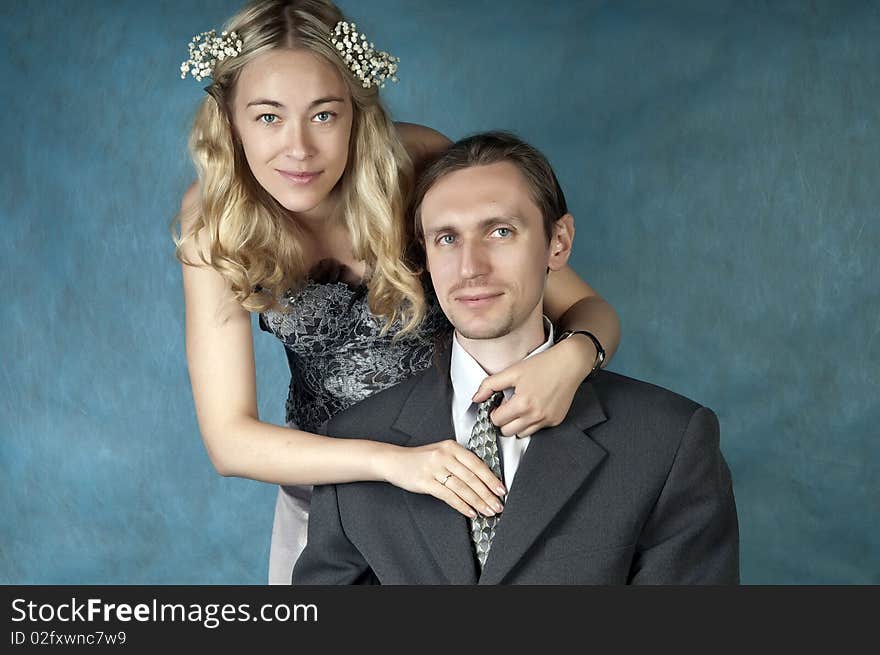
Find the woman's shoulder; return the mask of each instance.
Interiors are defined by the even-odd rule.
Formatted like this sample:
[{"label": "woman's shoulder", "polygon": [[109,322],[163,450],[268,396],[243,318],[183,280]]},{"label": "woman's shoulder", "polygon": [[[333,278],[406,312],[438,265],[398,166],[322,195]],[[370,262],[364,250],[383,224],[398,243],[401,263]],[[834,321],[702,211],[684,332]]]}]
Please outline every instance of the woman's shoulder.
[{"label": "woman's shoulder", "polygon": [[181,201],[179,214],[182,227],[185,233],[191,230],[197,218],[201,201],[200,194],[200,187],[198,181],[194,181],[184,192]]},{"label": "woman's shoulder", "polygon": [[208,252],[206,234],[197,228],[201,204],[201,191],[198,181],[191,184],[183,193],[177,218],[180,230],[180,253],[188,260],[193,262],[200,261],[200,254]]},{"label": "woman's shoulder", "polygon": [[429,127],[415,123],[397,122],[396,126],[401,140],[413,161],[417,165],[431,159],[451,145],[452,141],[440,132]]}]

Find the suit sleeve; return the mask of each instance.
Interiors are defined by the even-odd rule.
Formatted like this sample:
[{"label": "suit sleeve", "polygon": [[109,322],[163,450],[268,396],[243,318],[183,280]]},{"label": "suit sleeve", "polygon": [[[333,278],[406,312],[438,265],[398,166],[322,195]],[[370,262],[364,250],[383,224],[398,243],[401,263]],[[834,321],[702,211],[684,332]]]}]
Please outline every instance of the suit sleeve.
[{"label": "suit sleeve", "polygon": [[333,585],[378,584],[376,576],[356,546],[351,542],[343,529],[338,501],[338,491],[336,485],[321,485],[314,488],[311,503],[308,530],[307,545],[295,565],[292,576],[292,585]]},{"label": "suit sleeve", "polygon": [[631,584],[739,584],[739,547],[738,524],[730,471],[720,451],[718,419],[709,408],[699,407],[691,417],[658,500],[641,533],[630,576]]}]

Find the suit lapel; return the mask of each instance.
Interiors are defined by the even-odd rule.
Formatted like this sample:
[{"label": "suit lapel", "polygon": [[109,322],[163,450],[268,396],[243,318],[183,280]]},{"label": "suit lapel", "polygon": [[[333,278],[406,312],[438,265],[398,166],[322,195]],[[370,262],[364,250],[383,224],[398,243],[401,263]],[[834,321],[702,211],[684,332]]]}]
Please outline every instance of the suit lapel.
[{"label": "suit lapel", "polygon": [[[440,500],[425,494],[405,493],[406,501],[413,518],[427,545],[450,584],[477,584],[477,575],[467,519]],[[441,372],[435,364],[416,381],[399,415],[393,424],[393,428],[411,436],[408,446],[420,446],[448,439],[456,439],[451,417],[452,390],[447,374]],[[448,371],[450,351],[448,347],[442,355]]]},{"label": "suit lapel", "polygon": [[592,384],[588,382],[579,387],[567,419],[559,426],[542,430],[533,436],[519,464],[501,519],[498,524],[489,555],[478,584],[499,584],[522,558],[538,537],[606,456],[607,452],[586,434],[585,430],[605,421],[606,417]]}]

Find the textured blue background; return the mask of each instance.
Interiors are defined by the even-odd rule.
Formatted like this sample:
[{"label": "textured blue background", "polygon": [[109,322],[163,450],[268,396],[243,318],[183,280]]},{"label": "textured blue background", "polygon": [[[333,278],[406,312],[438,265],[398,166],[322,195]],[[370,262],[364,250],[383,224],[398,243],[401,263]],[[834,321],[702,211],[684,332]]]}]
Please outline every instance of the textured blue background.
[{"label": "textured blue background", "polygon": [[[744,583],[880,583],[878,456],[880,369],[880,222],[880,3],[867,1],[513,2],[347,1],[343,5],[377,45],[402,57],[401,83],[383,92],[396,119],[428,124],[454,138],[491,127],[513,129],[545,151],[558,171],[578,225],[573,266],[620,311],[625,336],[612,369],[675,389],[716,409],[722,422],[722,445],[733,473],[741,527]],[[263,583],[275,490],[269,485],[221,477],[212,470],[198,435],[185,364],[181,282],[166,227],[193,175],[184,144],[201,85],[176,76],[191,35],[218,25],[239,6],[234,1],[56,1],[1,4],[0,13],[3,172],[0,190],[0,282],[7,293],[0,336],[0,583]],[[257,347],[261,417],[280,424],[288,375],[282,351],[269,335],[258,333]]]}]

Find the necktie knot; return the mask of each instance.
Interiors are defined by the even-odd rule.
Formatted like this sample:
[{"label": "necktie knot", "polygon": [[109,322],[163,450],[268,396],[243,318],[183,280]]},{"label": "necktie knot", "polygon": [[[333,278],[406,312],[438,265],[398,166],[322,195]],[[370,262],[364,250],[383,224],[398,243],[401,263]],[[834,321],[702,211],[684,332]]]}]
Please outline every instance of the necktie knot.
[{"label": "necktie knot", "polygon": [[483,413],[488,414],[500,405],[504,397],[503,391],[496,391],[489,398],[478,405],[478,413]]}]

